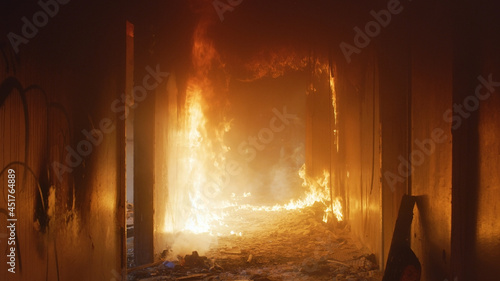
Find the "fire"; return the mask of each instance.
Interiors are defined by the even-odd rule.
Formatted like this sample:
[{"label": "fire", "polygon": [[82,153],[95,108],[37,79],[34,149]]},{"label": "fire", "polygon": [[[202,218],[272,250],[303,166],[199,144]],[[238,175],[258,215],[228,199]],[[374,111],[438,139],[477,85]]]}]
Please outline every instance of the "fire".
[{"label": "fire", "polygon": [[[179,133],[180,137],[179,144],[183,144],[177,170],[176,192],[171,195],[169,205],[176,206],[183,202],[187,203],[180,210],[170,209],[171,215],[180,220],[167,221],[166,232],[185,231],[195,233],[208,233],[215,234],[214,230],[219,226],[225,226],[224,218],[228,215],[227,209],[232,208],[271,212],[302,209],[313,206],[317,201],[325,205],[323,221],[327,222],[330,214],[334,214],[338,221],[343,221],[342,206],[339,198],[335,198],[332,203],[329,182],[330,176],[327,170],[323,171],[323,177],[315,179],[307,178],[305,164],[299,169],[298,174],[306,191],[302,199],[293,199],[288,204],[269,206],[259,206],[244,204],[239,206],[238,199],[251,197],[251,192],[243,192],[242,196],[231,193],[232,202],[215,200],[210,201],[211,197],[206,188],[215,182],[210,175],[219,167],[224,166],[224,153],[217,154],[213,151],[215,147],[219,147],[224,152],[230,150],[223,144],[223,135],[231,128],[225,123],[214,135],[218,137],[212,140],[208,137],[206,116],[203,111],[202,89],[193,85],[187,89],[185,116],[183,126],[184,130]],[[232,230],[231,234],[243,235]]]},{"label": "fire", "polygon": [[264,51],[259,52],[258,56],[254,58],[248,63],[245,64],[245,68],[251,73],[251,77],[245,80],[247,82],[253,81],[265,77],[269,77],[276,78],[284,75],[288,71],[304,70],[308,65],[309,62],[306,56],[287,50],[280,49],[282,50]]},{"label": "fire", "polygon": [[337,128],[339,127],[337,125],[338,121],[337,100],[337,98],[335,86],[335,80],[333,75],[334,74],[330,72],[330,77],[329,81],[330,87],[331,96],[334,121],[334,125],[333,136],[335,138],[336,150],[338,153],[339,149],[339,136]]},{"label": "fire", "polygon": [[213,206],[214,202],[210,202],[220,189],[220,180],[215,176],[224,165],[225,157],[228,147],[224,145],[223,140],[224,134],[230,130],[230,123],[224,121],[221,126],[210,128],[206,113],[207,103],[206,99],[213,96],[213,87],[207,75],[213,63],[218,61],[218,54],[211,43],[205,37],[206,27],[201,23],[195,32],[195,43],[193,44],[192,57],[195,72],[188,80],[184,107],[179,114],[177,128],[172,129],[173,143],[169,144],[169,157],[176,159],[169,169],[169,190],[164,231],[170,233],[181,232],[204,233],[211,233],[214,225],[221,224],[225,214],[221,207]]},{"label": "fire", "polygon": [[[294,199],[283,205],[265,206],[257,206],[239,203],[242,199],[250,197],[252,193],[244,191],[245,186],[240,187],[243,195],[229,194],[224,198],[223,193],[226,183],[223,177],[219,176],[226,166],[226,155],[229,151],[229,147],[224,144],[224,136],[231,128],[231,123],[221,117],[217,120],[210,119],[208,113],[210,98],[215,96],[213,83],[209,80],[209,73],[215,67],[223,67],[219,56],[212,43],[206,36],[206,27],[199,26],[195,32],[192,54],[194,70],[187,83],[185,100],[177,117],[177,125],[169,131],[170,141],[168,151],[170,160],[168,174],[168,198],[165,222],[164,232],[169,233],[181,232],[219,234],[219,227],[231,228],[227,224],[227,219],[231,210],[245,209],[255,211],[274,212],[288,210],[297,210],[312,206],[318,202],[324,204],[324,212],[323,221],[327,222],[333,214],[339,222],[343,220],[342,206],[340,198],[332,198],[329,173],[325,170],[322,177],[314,179],[307,176],[305,163],[298,172],[305,192],[301,199]],[[242,232],[238,230],[231,230],[230,234],[242,236]],[[291,59],[286,59],[281,68],[289,67]],[[301,60],[298,67],[305,67]],[[273,74],[282,75],[281,71]]]},{"label": "fire", "polygon": [[249,209],[256,211],[265,211],[270,212],[275,211],[292,210],[303,209],[312,206],[317,202],[323,203],[326,207],[324,211],[323,221],[328,223],[328,217],[330,213],[333,213],[338,221],[343,221],[342,205],[340,201],[340,197],[335,198],[333,202],[331,202],[331,198],[329,184],[329,174],[325,169],[323,172],[323,178],[319,178],[315,180],[312,180],[306,176],[306,167],[304,163],[299,170],[298,174],[303,181],[301,185],[307,189],[303,199],[293,199],[288,203],[283,205],[265,206],[242,205],[238,208]]},{"label": "fire", "polygon": [[193,86],[187,89],[186,105],[185,111],[184,122],[180,124],[183,130],[179,134],[178,147],[173,148],[179,152],[178,161],[175,173],[177,174],[176,181],[169,184],[174,187],[170,189],[168,206],[173,206],[168,212],[167,221],[165,230],[168,232],[183,231],[198,233],[210,232],[213,223],[222,219],[224,215],[222,212],[214,212],[209,206],[209,202],[207,202],[204,188],[209,180],[208,176],[209,172],[206,163],[210,162],[215,163],[218,159],[211,153],[212,141],[208,138],[206,126],[206,118],[203,112],[202,103],[201,89],[197,87]]}]

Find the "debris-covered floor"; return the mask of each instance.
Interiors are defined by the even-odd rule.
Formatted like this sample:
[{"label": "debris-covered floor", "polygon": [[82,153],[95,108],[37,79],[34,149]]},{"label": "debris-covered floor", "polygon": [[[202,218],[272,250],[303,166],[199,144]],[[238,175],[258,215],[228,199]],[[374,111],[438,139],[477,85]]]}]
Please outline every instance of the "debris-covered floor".
[{"label": "debris-covered floor", "polygon": [[[353,241],[347,228],[324,223],[322,219],[322,213],[312,206],[306,209],[274,212],[256,211],[241,209],[230,215],[233,221],[229,223],[236,225],[238,230],[243,230],[241,236],[237,233],[233,235],[217,237],[212,243],[208,252],[199,255],[194,248],[191,254],[174,258],[171,256],[147,268],[129,270],[128,280],[275,280],[366,280],[373,281],[382,279],[373,255],[361,249]],[[133,259],[133,251],[129,248],[129,261]]]}]

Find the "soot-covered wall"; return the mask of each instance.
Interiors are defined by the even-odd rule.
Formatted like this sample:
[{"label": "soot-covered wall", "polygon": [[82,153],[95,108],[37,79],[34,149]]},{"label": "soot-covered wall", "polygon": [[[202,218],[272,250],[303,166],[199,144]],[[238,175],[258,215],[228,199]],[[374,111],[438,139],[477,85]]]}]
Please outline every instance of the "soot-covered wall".
[{"label": "soot-covered wall", "polygon": [[[86,3],[79,1],[3,1],[0,5],[1,30],[0,45],[0,148],[1,189],[0,250],[0,280],[120,280],[124,263],[122,246],[124,234],[124,168],[124,135],[123,122],[111,104],[119,98],[125,87],[125,19],[119,6],[108,3]],[[9,211],[14,211],[16,244],[15,255],[15,273],[9,272],[6,254],[11,252],[6,240],[12,234],[7,232],[7,216]],[[16,171],[16,209],[7,209],[7,167]]]},{"label": "soot-covered wall", "polygon": [[[346,207],[353,232],[363,244],[375,252],[381,264],[385,264],[400,200],[403,193],[417,196],[417,204],[411,234],[411,246],[423,265],[422,280],[495,280],[499,270],[493,264],[498,261],[498,229],[493,214],[497,211],[498,191],[498,146],[495,141],[499,131],[497,83],[499,73],[498,64],[499,56],[493,51],[498,44],[497,38],[489,35],[499,30],[499,22],[493,14],[493,4],[453,3],[434,1],[404,4],[404,8],[378,36],[349,63],[339,63],[344,57],[342,53],[337,55],[337,99],[340,127],[340,163],[336,164],[347,195]],[[369,86],[374,81],[377,113],[372,126],[366,97],[362,94]],[[366,174],[363,166],[374,167],[375,185],[381,196],[366,188]],[[367,138],[373,131],[377,132],[374,150],[369,149]],[[371,153],[382,165],[370,165]],[[371,228],[380,235],[370,235]],[[367,67],[373,61],[373,70]]]},{"label": "soot-covered wall", "polygon": [[[243,61],[252,57],[261,49],[285,46],[291,49],[321,53],[330,58],[335,80],[336,110],[339,117],[334,119],[327,91],[307,98],[308,122],[306,128],[306,144],[311,154],[305,158],[313,168],[329,164],[332,183],[342,197],[346,221],[359,241],[374,253],[381,265],[385,264],[401,196],[405,193],[418,196],[412,232],[412,248],[422,263],[424,280],[494,280],[498,276],[499,230],[495,220],[498,212],[499,116],[498,80],[500,76],[497,33],[500,28],[493,4],[443,1],[399,2],[400,11],[366,45],[347,57],[340,47],[341,42],[354,44],[356,29],[374,20],[372,10],[378,12],[397,0],[350,4],[342,2],[309,1],[283,2],[244,1],[221,22],[212,35],[220,51],[239,55]],[[119,280],[124,266],[124,150],[125,137],[121,111],[115,107],[125,89],[126,29],[123,7],[115,1],[86,4],[76,1],[57,1],[58,9],[34,30],[23,30],[23,25],[43,8],[35,2],[4,1],[1,5],[1,56],[0,113],[1,147],[0,168],[14,168],[17,174],[16,225],[18,247],[16,273],[0,272],[3,279],[13,276],[19,280]],[[189,56],[193,27],[198,15],[191,12],[196,9],[182,1],[165,2],[148,7],[137,1],[131,21],[137,25],[135,83],[142,83],[148,66],[166,71],[175,68],[177,85],[169,90],[183,92],[190,62]],[[155,142],[162,143],[155,131],[170,125],[168,118],[161,106],[169,104],[168,96],[155,97],[152,91],[148,99],[139,104],[136,132],[140,165],[136,165],[136,190],[147,210],[144,229],[136,225],[136,237],[145,230],[144,240],[137,245],[143,250],[142,263],[153,260],[155,252],[163,247],[154,237],[154,210],[162,207],[159,200],[153,202],[155,177],[164,178],[153,170],[166,164],[162,157],[154,158]],[[17,53],[8,37],[10,31],[22,37]],[[6,236],[0,230],[1,252],[7,251]],[[1,207],[2,218],[9,214],[4,200]],[[55,162],[68,166],[68,170],[54,169]],[[5,187],[8,169],[0,177]],[[6,219],[1,219],[0,229],[6,230]],[[6,255],[1,255],[0,262],[6,265]],[[87,155],[72,156],[70,150]],[[158,91],[168,92],[165,83]],[[166,194],[156,193],[157,199]]]}]

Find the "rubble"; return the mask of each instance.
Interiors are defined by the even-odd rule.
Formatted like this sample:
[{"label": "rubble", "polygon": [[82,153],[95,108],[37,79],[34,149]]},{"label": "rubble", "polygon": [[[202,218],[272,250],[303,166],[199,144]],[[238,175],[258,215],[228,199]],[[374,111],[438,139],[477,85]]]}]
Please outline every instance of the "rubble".
[{"label": "rubble", "polygon": [[237,210],[234,214],[235,218],[244,217],[235,227],[242,232],[242,236],[236,235],[219,236],[208,252],[201,256],[195,250],[189,255],[172,260],[165,261],[153,267],[133,272],[128,276],[128,280],[150,280],[148,278],[159,278],[154,280],[204,280],[208,281],[217,280],[258,280],[262,281],[295,280],[320,280],[378,281],[382,280],[382,274],[378,269],[374,255],[360,250],[351,239],[348,228],[335,228],[322,222],[314,209],[307,209],[277,212],[270,216],[266,213],[247,210]]}]

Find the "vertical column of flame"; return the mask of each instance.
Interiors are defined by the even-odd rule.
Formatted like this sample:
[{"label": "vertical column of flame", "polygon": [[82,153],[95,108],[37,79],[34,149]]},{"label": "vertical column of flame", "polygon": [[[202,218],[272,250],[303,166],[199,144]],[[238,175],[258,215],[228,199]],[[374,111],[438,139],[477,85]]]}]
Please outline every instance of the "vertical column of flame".
[{"label": "vertical column of flame", "polygon": [[333,73],[330,73],[330,86],[332,103],[334,122],[334,130],[333,130],[336,146],[336,150],[338,153],[339,149],[339,136],[337,123],[338,123],[337,101],[337,96],[335,88],[335,78],[333,77]]},{"label": "vertical column of flame", "polygon": [[195,32],[192,54],[192,58],[194,70],[192,75],[188,80],[184,107],[179,117],[177,127],[172,134],[176,135],[174,144],[170,146],[170,157],[176,157],[176,164],[169,166],[169,197],[166,216],[165,232],[171,232],[186,231],[196,233],[211,233],[213,224],[222,219],[222,214],[211,205],[211,195],[207,190],[210,184],[214,184],[214,172],[224,166],[226,147],[223,142],[223,135],[230,129],[226,123],[209,129],[208,119],[204,111],[206,107],[206,96],[213,96],[213,89],[207,75],[214,60],[218,58],[218,54],[205,36],[205,25],[200,23]]}]

